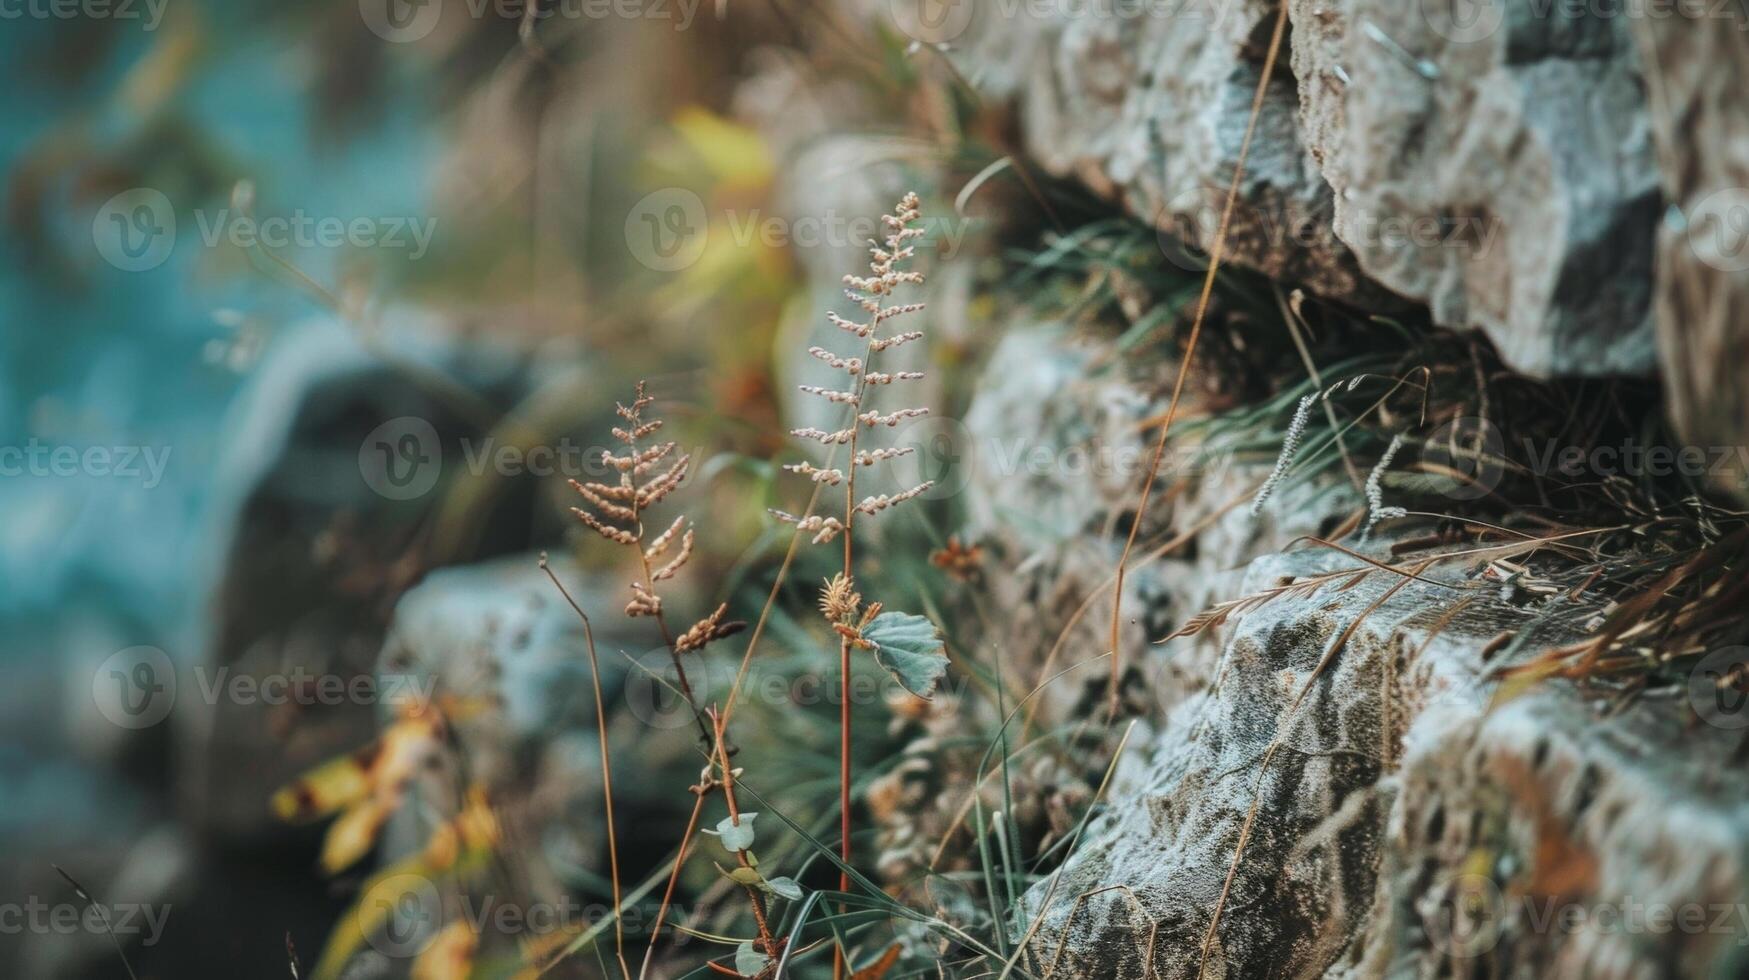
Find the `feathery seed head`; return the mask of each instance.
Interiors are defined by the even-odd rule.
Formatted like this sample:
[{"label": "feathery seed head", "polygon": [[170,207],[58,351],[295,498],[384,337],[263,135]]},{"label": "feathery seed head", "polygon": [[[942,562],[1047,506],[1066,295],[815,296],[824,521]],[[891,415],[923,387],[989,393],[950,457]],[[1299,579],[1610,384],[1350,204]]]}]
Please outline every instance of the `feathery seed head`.
[{"label": "feathery seed head", "polygon": [[843,573],[839,573],[826,583],[822,591],[819,605],[822,613],[828,621],[834,623],[849,622],[856,614],[861,604],[861,595],[854,590],[853,581]]},{"label": "feathery seed head", "polygon": [[[852,383],[844,389],[802,384],[800,390],[832,403],[850,405],[853,422],[847,427],[830,431],[811,427],[792,430],[792,435],[830,446],[849,445],[852,457],[850,475],[839,469],[807,463],[785,465],[785,469],[805,475],[816,483],[834,486],[847,479],[855,486],[855,467],[867,467],[912,451],[907,448],[863,450],[858,445],[862,427],[896,427],[903,421],[928,415],[928,408],[916,407],[883,412],[868,407],[870,390],[925,377],[922,371],[873,371],[873,355],[923,337],[922,330],[880,335],[886,322],[924,310],[924,303],[883,302],[902,286],[924,283],[923,274],[901,267],[916,254],[913,242],[925,232],[912,226],[920,217],[920,202],[916,193],[907,193],[882,221],[885,242],[870,244],[869,276],[845,275],[846,295],[868,316],[864,321],[852,320],[829,311],[827,321],[866,343],[863,357],[841,355],[823,347],[809,347],[809,354],[851,377]],[[773,509],[776,518],[814,535],[814,543],[826,543],[850,529],[855,513],[872,515],[920,496],[933,485],[928,482],[893,495],[877,494],[855,503],[847,499],[843,519],[812,514],[801,517]]]}]

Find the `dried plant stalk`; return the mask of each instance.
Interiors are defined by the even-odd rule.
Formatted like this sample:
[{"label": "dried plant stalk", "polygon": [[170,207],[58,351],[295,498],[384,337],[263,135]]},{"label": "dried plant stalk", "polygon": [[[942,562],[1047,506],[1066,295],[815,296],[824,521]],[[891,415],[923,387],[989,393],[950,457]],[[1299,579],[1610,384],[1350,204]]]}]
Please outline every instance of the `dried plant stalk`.
[{"label": "dried plant stalk", "polygon": [[[875,355],[924,337],[920,330],[881,335],[889,321],[923,310],[923,303],[896,303],[892,300],[899,286],[923,284],[923,274],[902,267],[915,253],[915,241],[925,233],[912,225],[921,217],[917,194],[908,192],[882,221],[886,234],[882,243],[871,245],[869,276],[845,275],[846,293],[866,319],[854,320],[829,311],[829,322],[866,343],[861,357],[844,356],[821,347],[810,347],[809,354],[848,376],[845,387],[800,386],[801,392],[850,408],[849,426],[832,431],[810,427],[792,430],[792,435],[828,446],[848,445],[850,461],[847,471],[818,467],[806,462],[788,468],[822,484],[845,487],[842,517],[772,512],[780,519],[814,535],[814,543],[826,543],[843,536],[843,571],[828,584],[821,599],[822,612],[840,634],[840,856],[847,867],[851,861],[851,718],[850,687],[852,649],[871,646],[859,634],[880,610],[877,602],[857,616],[862,599],[853,588],[854,526],[858,514],[868,517],[917,498],[934,484],[928,481],[892,495],[880,494],[858,499],[856,491],[858,472],[909,452],[904,449],[861,449],[862,429],[879,426],[894,427],[907,420],[928,415],[928,408],[906,407],[884,412],[867,407],[870,388],[923,378],[919,371],[879,372],[872,370]],[[843,977],[845,966],[842,947],[834,950],[834,977]],[[841,872],[839,890],[849,891],[849,874]]]}]

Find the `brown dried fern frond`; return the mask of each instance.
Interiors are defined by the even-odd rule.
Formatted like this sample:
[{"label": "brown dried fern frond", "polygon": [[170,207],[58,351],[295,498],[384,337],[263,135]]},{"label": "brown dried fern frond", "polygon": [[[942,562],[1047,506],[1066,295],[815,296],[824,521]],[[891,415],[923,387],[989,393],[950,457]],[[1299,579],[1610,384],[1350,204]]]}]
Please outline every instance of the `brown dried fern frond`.
[{"label": "brown dried fern frond", "polygon": [[663,601],[656,584],[673,578],[689,563],[695,548],[695,533],[684,513],[678,516],[661,532],[647,541],[644,519],[650,509],[670,496],[687,479],[692,457],[680,451],[672,440],[646,444],[665,425],[662,419],[646,417],[645,413],[654,400],[643,381],[638,382],[632,403],[615,405],[623,424],[612,428],[613,436],[625,447],[620,451],[603,450],[601,459],[618,477],[613,483],[569,481],[585,504],[571,509],[581,523],[609,541],[633,549],[643,574],[628,585],[632,594],[623,612],[629,617],[655,618],[675,666],[679,688],[698,719],[701,737],[709,740],[710,732],[681,662],[680,654],[702,650],[709,643],[738,632],[741,624],[722,622],[726,607],[721,607],[676,637],[665,620]]}]

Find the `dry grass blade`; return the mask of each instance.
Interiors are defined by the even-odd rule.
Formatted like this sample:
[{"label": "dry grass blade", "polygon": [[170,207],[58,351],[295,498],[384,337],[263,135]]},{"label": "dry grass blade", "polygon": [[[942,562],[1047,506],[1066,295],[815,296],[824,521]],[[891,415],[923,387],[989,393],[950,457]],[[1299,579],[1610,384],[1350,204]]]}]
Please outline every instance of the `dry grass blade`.
[{"label": "dry grass blade", "polygon": [[90,892],[58,865],[50,865],[53,869],[74,891],[77,897],[87,903],[88,907],[97,911],[105,932],[122,962],[130,980],[138,980],[118,938],[115,934],[111,925],[108,910],[92,896]]},{"label": "dry grass blade", "polygon": [[1123,660],[1119,646],[1123,589],[1126,566],[1138,532],[1144,521],[1151,492],[1157,476],[1206,316],[1213,287],[1220,264],[1245,165],[1269,83],[1272,79],[1287,25],[1288,8],[1285,2],[1278,7],[1278,13],[1228,190],[1220,222],[1210,251],[1209,262],[1183,358],[1174,384],[1172,396],[1156,442],[1133,521],[1118,563],[1111,621],[1110,645],[1112,660],[1108,696],[1109,719],[1115,720],[1120,709],[1119,684]]}]

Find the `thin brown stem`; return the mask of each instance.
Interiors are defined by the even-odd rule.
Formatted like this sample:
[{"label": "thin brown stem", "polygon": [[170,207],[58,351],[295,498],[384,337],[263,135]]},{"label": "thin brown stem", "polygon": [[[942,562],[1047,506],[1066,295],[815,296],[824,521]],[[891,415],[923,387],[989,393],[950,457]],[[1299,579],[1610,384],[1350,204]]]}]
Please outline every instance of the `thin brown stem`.
[{"label": "thin brown stem", "polygon": [[[862,424],[861,417],[868,388],[867,376],[872,366],[881,314],[877,309],[871,318],[868,329],[868,340],[857,379],[850,420],[851,432],[846,482],[844,527],[843,574],[847,580],[852,580],[856,477],[858,468],[857,455]],[[850,698],[851,678],[850,644],[848,638],[840,637],[840,856],[846,870],[852,861],[851,830],[851,804],[852,768],[851,753],[852,727]],[[842,945],[834,943],[833,980],[842,980],[847,968]],[[839,887],[841,892],[848,892],[850,885],[848,871],[841,868]]]},{"label": "thin brown stem", "polygon": [[687,856],[688,849],[696,832],[698,820],[702,811],[706,793],[702,791],[695,794],[695,804],[671,869],[659,910],[653,926],[646,952],[638,976],[639,980],[644,980],[648,972],[659,935],[666,918],[677,884],[678,876]]},{"label": "thin brown stem", "polygon": [[1156,442],[1137,508],[1117,568],[1110,631],[1112,660],[1108,694],[1108,709],[1114,722],[1120,713],[1119,686],[1123,661],[1119,641],[1122,620],[1121,613],[1126,564],[1147,511],[1147,506],[1200,337],[1217,272],[1224,253],[1224,247],[1245,165],[1265,96],[1279,53],[1287,22],[1287,3],[1281,3],[1254,98],[1249,120],[1241,142],[1218,229],[1210,251],[1209,264],[1199,296],[1191,332],[1176,379],[1166,415]]},{"label": "thin brown stem", "polygon": [[591,621],[556,576],[543,551],[539,561],[540,567],[578,616],[583,624],[595,703],[606,818],[606,827],[609,840],[610,874],[615,916],[615,951],[623,976],[629,980],[631,975],[624,956],[622,899],[613,798],[612,770],[597,652],[593,638]]},{"label": "thin brown stem", "polygon": [[[724,724],[721,715],[711,708],[708,713],[715,731],[717,760],[722,774],[722,785],[730,819],[733,825],[739,826],[741,816],[734,792],[734,775],[725,746],[726,741]],[[758,933],[761,951],[774,957],[778,951],[767,921],[761,895],[752,885],[743,885],[749,898]],[[753,868],[745,851],[736,851],[735,855],[741,867]]]}]

